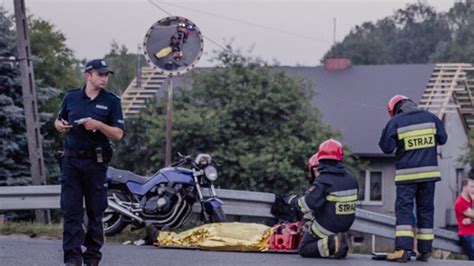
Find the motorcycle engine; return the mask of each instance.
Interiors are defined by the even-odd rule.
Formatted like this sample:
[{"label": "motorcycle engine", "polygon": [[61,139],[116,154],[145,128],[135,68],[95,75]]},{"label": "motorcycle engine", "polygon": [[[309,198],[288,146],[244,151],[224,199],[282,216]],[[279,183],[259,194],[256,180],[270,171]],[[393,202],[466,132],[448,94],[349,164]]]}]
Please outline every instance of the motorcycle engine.
[{"label": "motorcycle engine", "polygon": [[166,213],[170,211],[172,207],[172,195],[168,193],[158,196],[154,196],[148,199],[145,204],[144,208],[144,212],[148,214],[155,214],[159,212],[162,213]]},{"label": "motorcycle engine", "polygon": [[161,184],[150,191],[153,192],[142,200],[143,211],[145,215],[150,215],[163,217],[167,217],[178,208],[182,208],[183,204],[189,204],[185,202],[190,202],[191,206],[195,200],[193,191],[193,187],[185,187],[181,184]]}]

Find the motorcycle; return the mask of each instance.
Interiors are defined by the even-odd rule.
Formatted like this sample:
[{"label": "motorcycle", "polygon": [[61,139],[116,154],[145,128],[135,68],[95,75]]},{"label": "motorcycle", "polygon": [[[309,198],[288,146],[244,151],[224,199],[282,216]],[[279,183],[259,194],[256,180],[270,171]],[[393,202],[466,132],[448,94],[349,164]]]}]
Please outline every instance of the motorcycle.
[{"label": "motorcycle", "polygon": [[[180,160],[148,177],[137,175],[129,171],[109,167],[107,172],[108,194],[108,207],[103,216],[104,233],[109,237],[122,231],[127,225],[131,224],[133,229],[138,229],[150,223],[160,230],[166,230],[178,228],[186,222],[190,215],[194,204],[198,201],[201,207],[201,220],[206,223],[213,222],[225,222],[226,218],[222,208],[223,202],[217,197],[214,184],[218,177],[217,170],[209,154],[198,154],[194,160],[191,156],[179,154]],[[209,185],[209,196],[204,196],[203,184]],[[191,165],[190,169],[182,167],[184,165]]]}]

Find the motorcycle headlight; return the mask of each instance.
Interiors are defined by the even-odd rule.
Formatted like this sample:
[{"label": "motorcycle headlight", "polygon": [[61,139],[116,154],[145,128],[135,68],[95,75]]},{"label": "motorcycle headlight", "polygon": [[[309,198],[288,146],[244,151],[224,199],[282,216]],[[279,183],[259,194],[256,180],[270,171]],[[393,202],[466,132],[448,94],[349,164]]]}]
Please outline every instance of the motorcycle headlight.
[{"label": "motorcycle headlight", "polygon": [[217,180],[218,176],[217,170],[214,166],[210,165],[210,166],[205,167],[204,172],[205,175],[208,180],[212,182]]}]

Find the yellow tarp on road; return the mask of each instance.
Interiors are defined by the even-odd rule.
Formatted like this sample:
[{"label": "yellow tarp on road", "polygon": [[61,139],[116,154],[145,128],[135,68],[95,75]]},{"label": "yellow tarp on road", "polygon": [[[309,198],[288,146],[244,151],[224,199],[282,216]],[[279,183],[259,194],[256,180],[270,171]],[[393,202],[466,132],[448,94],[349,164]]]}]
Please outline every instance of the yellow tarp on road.
[{"label": "yellow tarp on road", "polygon": [[272,232],[271,227],[264,225],[252,223],[235,223],[220,223],[206,224],[180,233],[168,232],[161,232],[159,233],[157,246],[170,247],[188,247],[197,248],[205,250],[234,251],[266,251],[268,248],[268,242]]}]

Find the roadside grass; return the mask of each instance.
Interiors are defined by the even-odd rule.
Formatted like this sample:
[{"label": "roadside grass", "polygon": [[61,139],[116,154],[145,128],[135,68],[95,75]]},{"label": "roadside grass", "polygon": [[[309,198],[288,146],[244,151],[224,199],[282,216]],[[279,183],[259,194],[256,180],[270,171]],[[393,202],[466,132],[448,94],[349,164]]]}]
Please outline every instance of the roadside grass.
[{"label": "roadside grass", "polygon": [[53,239],[57,239],[61,238],[62,232],[62,226],[59,224],[42,224],[30,222],[4,222],[0,224],[0,235],[26,235],[31,237],[35,237],[40,236],[46,238]]},{"label": "roadside grass", "polygon": [[[33,238],[56,239],[62,239],[62,225],[57,223],[51,224],[42,224],[30,222],[7,222],[0,223],[0,235],[25,235]],[[130,226],[123,230],[120,234],[110,237],[106,237],[106,242],[117,243],[122,243],[129,240],[133,242],[142,238],[145,236],[144,230],[140,229],[132,231]]]}]

